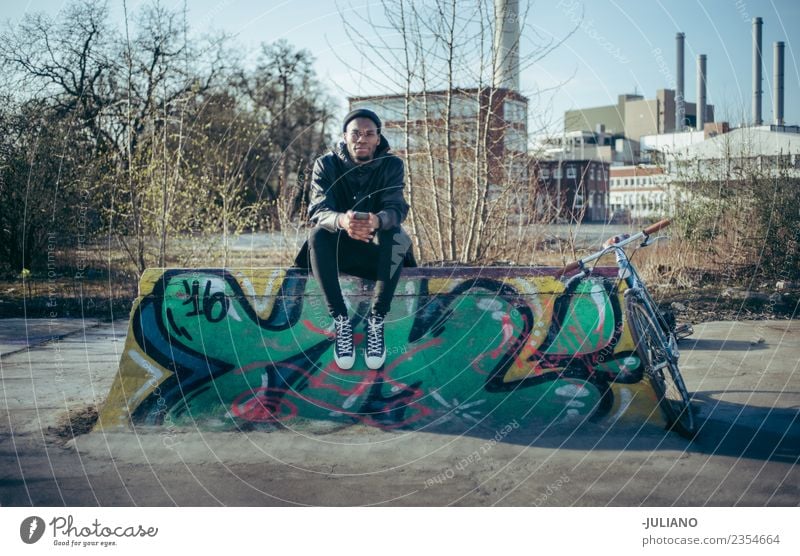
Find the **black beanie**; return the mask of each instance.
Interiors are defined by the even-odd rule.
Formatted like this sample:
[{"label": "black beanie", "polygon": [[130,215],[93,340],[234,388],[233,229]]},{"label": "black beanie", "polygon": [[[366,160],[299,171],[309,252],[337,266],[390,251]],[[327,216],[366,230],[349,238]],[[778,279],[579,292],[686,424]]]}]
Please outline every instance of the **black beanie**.
[{"label": "black beanie", "polygon": [[347,126],[350,121],[357,118],[367,118],[373,121],[380,132],[382,126],[380,118],[378,117],[376,113],[370,110],[361,108],[354,110],[347,114],[344,119],[342,128],[343,132],[346,131]]}]

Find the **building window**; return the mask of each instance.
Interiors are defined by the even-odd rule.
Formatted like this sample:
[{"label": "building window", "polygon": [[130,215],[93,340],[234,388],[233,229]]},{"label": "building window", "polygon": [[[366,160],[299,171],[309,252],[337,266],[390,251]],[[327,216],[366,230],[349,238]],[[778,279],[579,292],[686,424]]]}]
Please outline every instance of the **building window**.
[{"label": "building window", "polygon": [[595,180],[595,171],[594,167],[591,167],[589,172],[589,176],[590,180]]},{"label": "building window", "polygon": [[561,167],[559,164],[554,170],[553,177],[556,179],[560,179],[562,178],[562,174]]},{"label": "building window", "polygon": [[527,121],[527,105],[524,103],[516,100],[506,99],[504,103],[504,118],[507,122],[520,123],[525,124]]},{"label": "building window", "polygon": [[567,166],[566,175],[567,178],[576,178],[577,176],[576,168],[574,166],[570,165],[571,166]]},{"label": "building window", "polygon": [[518,152],[527,152],[527,140],[524,132],[511,127],[506,127],[504,131],[504,145],[507,150]]},{"label": "building window", "polygon": [[384,127],[381,131],[381,133],[386,139],[390,146],[395,150],[406,149],[405,141],[406,135],[403,129]]},{"label": "building window", "polygon": [[479,102],[477,98],[464,95],[457,95],[452,98],[452,108],[451,113],[453,117],[460,118],[473,118],[477,116],[480,108]]},{"label": "building window", "polygon": [[549,178],[550,176],[550,170],[547,168],[541,168],[540,171],[540,176],[543,178]]}]

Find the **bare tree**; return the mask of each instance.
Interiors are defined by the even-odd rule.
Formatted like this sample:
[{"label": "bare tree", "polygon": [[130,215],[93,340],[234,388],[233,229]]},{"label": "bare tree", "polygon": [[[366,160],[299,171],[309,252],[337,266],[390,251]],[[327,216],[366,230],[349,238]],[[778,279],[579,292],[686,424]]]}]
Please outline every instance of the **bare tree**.
[{"label": "bare tree", "polygon": [[[487,0],[464,2],[441,0],[425,3],[402,0],[383,0],[381,17],[366,11],[349,10],[343,20],[346,34],[354,41],[363,40],[364,29],[373,30],[372,48],[362,51],[366,63],[356,68],[349,60],[340,60],[353,74],[362,75],[364,66],[370,68],[365,76],[388,97],[403,99],[402,135],[394,133],[392,124],[384,132],[401,141],[393,145],[406,159],[411,209],[409,220],[414,243],[421,260],[488,261],[501,256],[518,259],[522,251],[526,216],[533,213],[535,184],[526,170],[529,165],[526,149],[525,122],[511,126],[502,114],[505,99],[515,97],[506,90],[495,88],[492,81],[496,66],[504,62],[492,46],[495,27],[494,3]],[[560,41],[545,40],[523,53],[520,59],[523,68],[551,52]],[[502,137],[516,133],[516,151],[505,148]]]}]

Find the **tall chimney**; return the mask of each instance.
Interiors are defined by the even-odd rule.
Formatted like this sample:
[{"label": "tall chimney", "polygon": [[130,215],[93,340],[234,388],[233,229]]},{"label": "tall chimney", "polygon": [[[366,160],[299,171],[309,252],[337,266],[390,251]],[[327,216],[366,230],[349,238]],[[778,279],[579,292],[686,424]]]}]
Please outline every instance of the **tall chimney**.
[{"label": "tall chimney", "polygon": [[676,105],[675,114],[675,131],[680,132],[684,130],[685,114],[685,102],[684,79],[684,43],[685,33],[679,32],[676,36],[676,90],[675,101]]},{"label": "tall chimney", "polygon": [[519,0],[495,0],[495,17],[496,21],[494,42],[495,54],[494,87],[499,88],[504,88],[515,91],[519,91],[519,42],[520,38],[519,25]]},{"label": "tall chimney", "polygon": [[762,25],[763,21],[761,17],[757,17],[753,19],[753,103],[752,105],[753,125],[762,125],[762,91],[761,87],[762,77]]},{"label": "tall chimney", "polygon": [[706,60],[707,58],[705,54],[699,54],[697,62],[697,102],[696,127],[697,131],[703,131],[706,117]]},{"label": "tall chimney", "polygon": [[774,91],[774,121],[775,125],[784,125],[784,42],[774,42],[774,71],[773,75]]}]

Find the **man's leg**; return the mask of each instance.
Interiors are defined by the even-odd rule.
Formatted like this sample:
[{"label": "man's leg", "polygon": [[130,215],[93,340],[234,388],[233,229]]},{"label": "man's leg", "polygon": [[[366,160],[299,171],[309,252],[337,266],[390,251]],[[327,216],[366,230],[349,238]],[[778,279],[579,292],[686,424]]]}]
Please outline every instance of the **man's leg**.
[{"label": "man's leg", "polygon": [[345,235],[338,232],[331,232],[318,226],[312,229],[308,241],[308,248],[310,263],[314,277],[318,280],[329,312],[332,317],[347,315],[347,311],[339,281],[339,266],[337,261],[339,248],[339,237]]},{"label": "man's leg", "polygon": [[400,276],[405,256],[411,245],[410,237],[400,227],[378,233],[378,246],[377,277],[373,300],[372,310],[367,320],[366,335],[367,345],[365,355],[367,366],[372,369],[378,369],[385,363],[386,351],[384,336],[384,324],[385,316],[389,312],[391,304]]},{"label": "man's leg", "polygon": [[338,275],[339,271],[337,258],[341,234],[337,232],[332,233],[320,227],[315,227],[310,233],[308,242],[310,263],[314,275],[319,283],[330,314],[334,319],[336,334],[334,349],[334,357],[337,364],[342,370],[348,370],[354,365],[355,357],[352,328],[342,294]]}]

